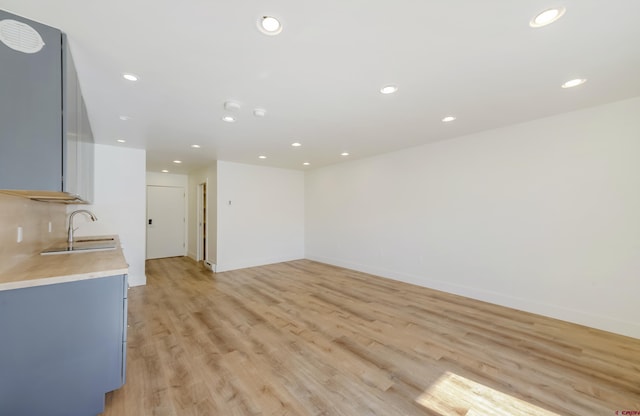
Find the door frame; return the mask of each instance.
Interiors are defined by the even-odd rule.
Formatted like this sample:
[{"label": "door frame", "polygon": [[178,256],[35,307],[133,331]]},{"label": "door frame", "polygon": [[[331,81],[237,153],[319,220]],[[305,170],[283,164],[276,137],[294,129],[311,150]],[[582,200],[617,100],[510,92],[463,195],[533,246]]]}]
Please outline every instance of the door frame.
[{"label": "door frame", "polygon": [[[206,203],[207,202],[206,193],[208,190],[208,181],[206,180],[198,184],[196,202],[196,228],[197,232],[196,243],[196,261],[201,261],[206,262],[207,258],[206,246],[208,245],[208,209],[205,212],[205,208],[208,208]],[[206,228],[203,234],[203,221]],[[203,244],[203,240],[207,242]]]}]

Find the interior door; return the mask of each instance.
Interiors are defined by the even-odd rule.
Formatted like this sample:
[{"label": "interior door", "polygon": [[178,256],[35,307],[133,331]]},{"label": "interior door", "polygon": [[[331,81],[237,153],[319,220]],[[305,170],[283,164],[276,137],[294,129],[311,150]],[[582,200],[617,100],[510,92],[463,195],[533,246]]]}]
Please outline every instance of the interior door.
[{"label": "interior door", "polygon": [[147,259],[180,256],[185,256],[185,192],[183,187],[147,186]]}]

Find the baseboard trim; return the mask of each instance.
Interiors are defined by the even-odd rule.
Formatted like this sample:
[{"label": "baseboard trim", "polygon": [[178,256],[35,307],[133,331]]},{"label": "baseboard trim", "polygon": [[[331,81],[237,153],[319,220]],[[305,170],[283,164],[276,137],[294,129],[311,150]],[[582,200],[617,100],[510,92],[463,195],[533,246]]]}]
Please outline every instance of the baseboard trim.
[{"label": "baseboard trim", "polygon": [[299,260],[304,258],[304,256],[289,256],[285,257],[270,258],[260,259],[256,259],[248,260],[240,262],[225,264],[219,261],[217,264],[217,272],[231,271],[234,270],[252,267],[264,266],[265,265],[278,263],[290,261]]},{"label": "baseboard trim", "polygon": [[640,324],[582,311],[522,298],[515,297],[502,293],[490,291],[484,289],[454,284],[441,280],[431,279],[424,277],[366,265],[344,260],[311,255],[307,255],[307,259],[354,270],[432,289],[454,294],[490,303],[565,321],[635,338],[640,339]]}]

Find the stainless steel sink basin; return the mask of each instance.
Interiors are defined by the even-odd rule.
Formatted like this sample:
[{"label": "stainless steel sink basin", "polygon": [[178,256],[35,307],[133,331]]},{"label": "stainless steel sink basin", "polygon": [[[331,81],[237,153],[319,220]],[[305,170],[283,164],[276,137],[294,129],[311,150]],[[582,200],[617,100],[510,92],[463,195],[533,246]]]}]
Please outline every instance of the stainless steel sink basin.
[{"label": "stainless steel sink basin", "polygon": [[93,238],[89,237],[83,238],[82,237],[75,240],[75,243],[96,242],[113,242],[116,240],[112,237],[106,237],[102,238],[102,237],[97,238]]},{"label": "stainless steel sink basin", "polygon": [[74,247],[69,247],[51,248],[41,252],[41,255],[71,254],[72,253],[83,253],[100,251],[104,251],[113,250],[117,247],[113,246],[97,247],[82,247],[72,246]]},{"label": "stainless steel sink basin", "polygon": [[88,237],[83,238],[79,238],[72,244],[65,243],[60,245],[51,247],[41,252],[41,255],[69,254],[74,253],[83,253],[101,251],[114,250],[116,247],[116,240],[112,237],[98,237],[94,238]]}]

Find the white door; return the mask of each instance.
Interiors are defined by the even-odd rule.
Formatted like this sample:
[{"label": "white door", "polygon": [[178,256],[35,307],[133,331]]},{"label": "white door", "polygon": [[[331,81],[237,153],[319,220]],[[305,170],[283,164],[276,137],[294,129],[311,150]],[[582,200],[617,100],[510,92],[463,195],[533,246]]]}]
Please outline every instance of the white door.
[{"label": "white door", "polygon": [[185,229],[185,193],[184,188],[180,187],[147,186],[147,259],[180,256],[185,255],[185,243],[184,239]]}]

